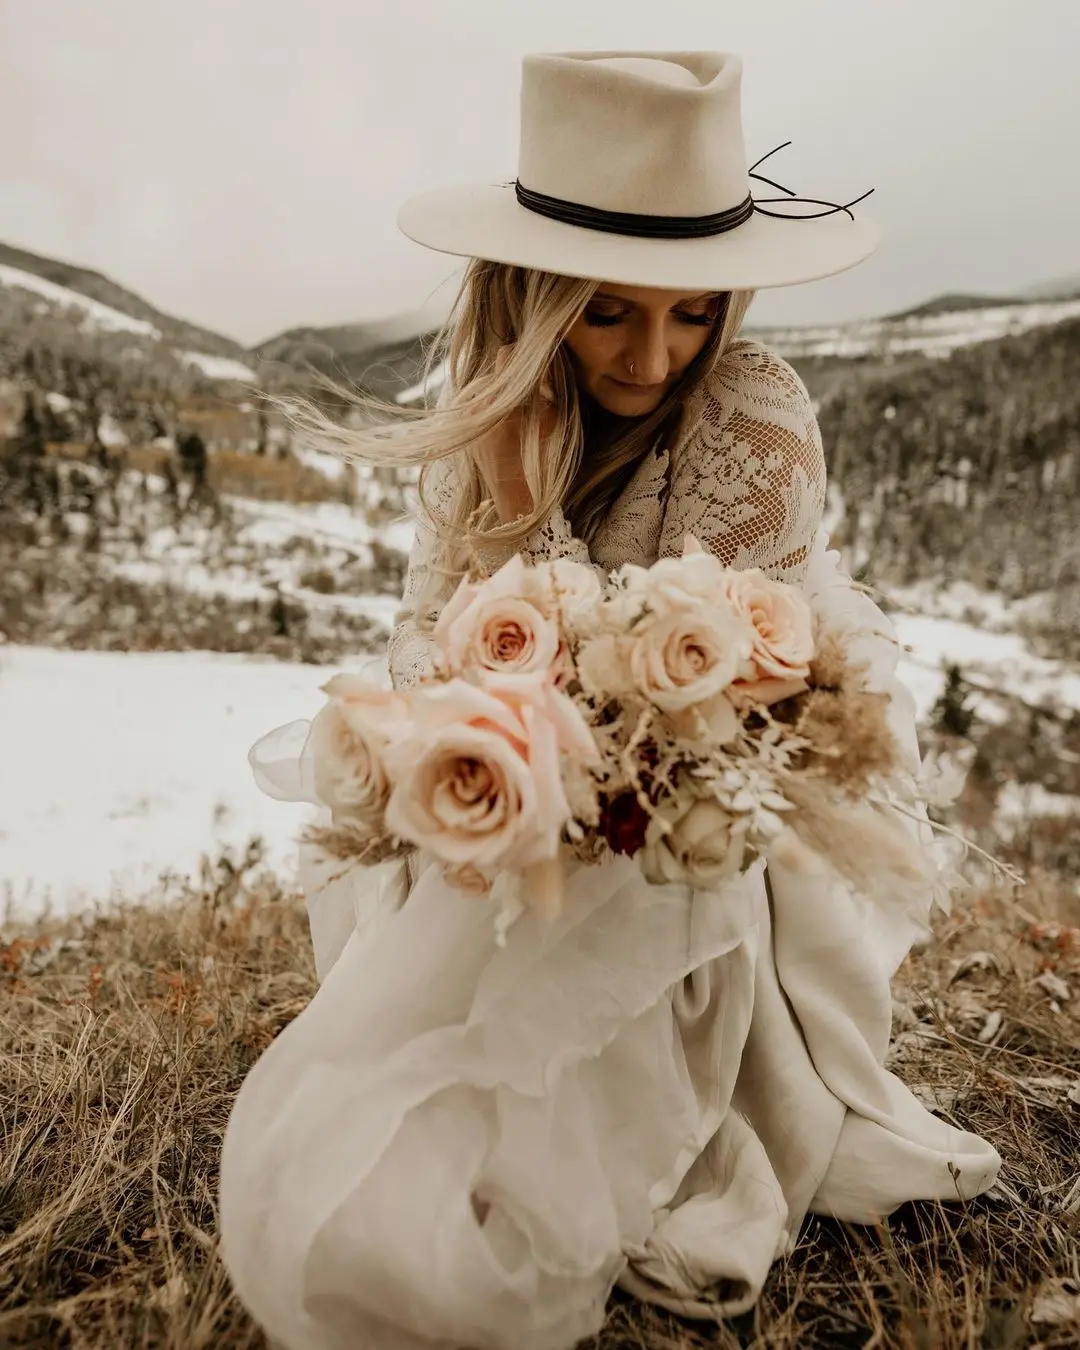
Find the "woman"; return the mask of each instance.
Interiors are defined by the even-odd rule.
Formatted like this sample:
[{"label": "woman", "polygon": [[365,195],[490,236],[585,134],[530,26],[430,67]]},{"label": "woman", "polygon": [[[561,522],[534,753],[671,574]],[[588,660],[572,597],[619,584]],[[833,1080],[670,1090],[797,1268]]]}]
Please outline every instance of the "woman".
[{"label": "woman", "polygon": [[[263,1054],[238,1095],[222,1151],[222,1248],[240,1296],[278,1344],[294,1350],[469,1348],[564,1350],[599,1329],[613,1284],[690,1317],[726,1317],[748,1309],[809,1211],[873,1223],[909,1198],[968,1198],[991,1186],[1000,1160],[989,1144],[930,1115],[883,1065],[891,1024],[890,978],[925,920],[854,895],[825,869],[811,875],[760,862],[717,894],[645,883],[630,859],[567,868],[565,909],[549,928],[526,913],[498,947],[487,907],[453,889],[421,857],[325,883],[310,856],[306,870],[320,988],[310,1005]],[[874,248],[876,229],[846,209],[777,218],[751,198],[739,117],[739,58],[710,52],[646,57],[594,52],[525,58],[518,184],[443,189],[407,203],[399,222],[420,243],[472,257],[453,318],[441,405],[392,430],[320,430],[348,454],[423,463],[421,519],[389,656],[394,684],[415,682],[430,661],[430,628],[470,558],[570,556],[605,570],[680,552],[687,531],[734,567],[758,566],[856,627],[903,744],[916,756],[911,700],[894,676],[895,648],[881,612],[850,589],[820,533],[826,475],[814,412],[802,382],[777,355],[736,335],[755,287],[804,281],[854,265]],[[267,791],[304,797],[303,762],[271,735],[253,758]]]}]

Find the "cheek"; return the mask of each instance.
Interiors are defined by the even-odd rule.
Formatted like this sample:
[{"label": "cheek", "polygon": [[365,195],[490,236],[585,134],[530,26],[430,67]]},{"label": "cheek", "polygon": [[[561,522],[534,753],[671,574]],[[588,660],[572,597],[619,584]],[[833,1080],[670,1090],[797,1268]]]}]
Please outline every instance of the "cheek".
[{"label": "cheek", "polygon": [[611,364],[619,349],[618,330],[593,329],[580,322],[569,331],[564,341],[572,356],[578,373],[586,379],[604,374],[610,369]]},{"label": "cheek", "polygon": [[682,370],[700,354],[707,344],[712,334],[712,329],[708,326],[697,327],[688,325],[683,328],[678,340],[679,344],[678,348],[680,357],[679,366]]}]

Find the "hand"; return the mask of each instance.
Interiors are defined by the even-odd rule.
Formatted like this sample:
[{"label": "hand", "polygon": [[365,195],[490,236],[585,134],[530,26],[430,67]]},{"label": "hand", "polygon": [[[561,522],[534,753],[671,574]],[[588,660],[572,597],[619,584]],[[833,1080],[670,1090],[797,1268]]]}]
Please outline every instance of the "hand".
[{"label": "hand", "polygon": [[[469,452],[478,469],[501,522],[509,523],[533,509],[532,495],[525,478],[521,452],[521,411],[519,407],[482,438],[471,445]],[[512,350],[512,344],[505,344],[496,354],[494,371],[499,372],[504,368]],[[555,415],[553,407],[542,428],[542,434],[549,432]]]}]

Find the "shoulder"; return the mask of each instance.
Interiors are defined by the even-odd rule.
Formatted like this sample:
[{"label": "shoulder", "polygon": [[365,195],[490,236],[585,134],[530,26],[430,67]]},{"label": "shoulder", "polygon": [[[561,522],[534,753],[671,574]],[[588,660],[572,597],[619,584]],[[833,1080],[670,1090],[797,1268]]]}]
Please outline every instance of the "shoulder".
[{"label": "shoulder", "polygon": [[795,460],[818,476],[824,475],[824,457],[814,403],[802,379],[786,360],[764,343],[751,339],[738,339],[731,344],[691,398],[675,454],[675,465],[689,469],[704,462],[764,457],[771,471],[780,469],[783,460]]},{"label": "shoulder", "polygon": [[801,436],[805,434],[808,421],[816,423],[815,407],[805,384],[792,365],[764,342],[741,337],[731,344],[703,382],[704,414],[709,404],[730,414],[737,413],[756,421],[784,427]]}]

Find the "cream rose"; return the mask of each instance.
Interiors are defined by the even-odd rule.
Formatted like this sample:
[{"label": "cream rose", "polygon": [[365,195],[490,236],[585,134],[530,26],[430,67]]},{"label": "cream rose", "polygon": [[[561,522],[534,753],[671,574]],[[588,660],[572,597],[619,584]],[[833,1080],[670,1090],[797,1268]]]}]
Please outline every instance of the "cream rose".
[{"label": "cream rose", "polygon": [[618,590],[614,603],[626,620],[632,617],[635,610],[647,609],[648,614],[655,617],[665,617],[674,611],[697,612],[704,606],[715,607],[724,592],[724,580],[728,570],[714,555],[704,550],[692,534],[685,537],[682,556],[661,558],[649,568],[627,563],[616,574]]},{"label": "cream rose", "polygon": [[571,633],[586,633],[594,630],[604,591],[594,567],[563,558],[557,558],[533,567],[527,573],[525,596],[540,609],[545,616],[560,622]]},{"label": "cream rose", "polygon": [[311,755],[316,796],[330,808],[335,824],[344,821],[379,832],[391,785],[383,754],[389,744],[408,734],[410,727],[407,699],[401,694],[383,689],[356,675],[337,675],[321,687],[329,702],[312,720],[308,744]]},{"label": "cream rose", "polygon": [[812,615],[809,605],[800,592],[790,585],[770,580],[758,569],[726,573],[724,593],[735,612],[747,620],[754,635],[749,661],[730,692],[734,698],[770,704],[806,689],[810,661],[814,654]]},{"label": "cream rose", "polygon": [[450,864],[519,869],[556,856],[562,828],[570,814],[560,775],[560,737],[567,734],[537,702],[528,704],[529,711],[490,690],[454,678],[445,684],[421,687],[413,696],[414,734],[392,746],[389,756],[394,785],[385,814],[388,829]]},{"label": "cream rose", "polygon": [[747,624],[728,610],[714,605],[711,609],[696,613],[674,610],[665,616],[649,621],[634,631],[635,640],[630,655],[630,669],[636,688],[652,703],[665,711],[676,712],[711,699],[726,690],[739,673],[751,651],[752,635]]},{"label": "cream rose", "polygon": [[653,882],[683,882],[705,889],[714,889],[737,874],[741,868],[745,852],[745,834],[735,828],[737,819],[711,798],[693,801],[686,811],[675,820],[669,832],[664,833],[660,817],[650,823],[641,860],[646,877]]}]

